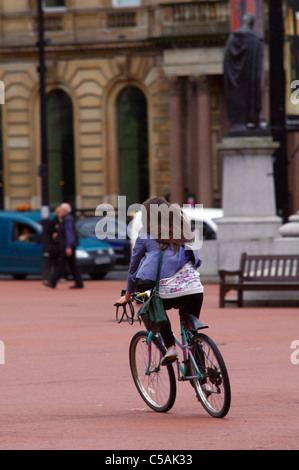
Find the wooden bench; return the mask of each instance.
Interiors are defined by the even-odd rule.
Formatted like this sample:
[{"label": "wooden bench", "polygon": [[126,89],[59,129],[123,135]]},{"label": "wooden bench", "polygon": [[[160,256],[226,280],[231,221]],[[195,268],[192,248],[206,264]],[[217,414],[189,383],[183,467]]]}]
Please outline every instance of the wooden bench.
[{"label": "wooden bench", "polygon": [[[231,290],[237,290],[237,302],[239,307],[243,307],[243,291],[274,291],[278,290],[289,291],[294,291],[299,290],[299,255],[248,255],[244,252],[241,257],[240,269],[235,271],[219,270],[220,282],[220,298],[219,305],[222,309],[225,305],[225,296]],[[232,276],[236,277],[228,281],[228,277],[232,278]]]}]

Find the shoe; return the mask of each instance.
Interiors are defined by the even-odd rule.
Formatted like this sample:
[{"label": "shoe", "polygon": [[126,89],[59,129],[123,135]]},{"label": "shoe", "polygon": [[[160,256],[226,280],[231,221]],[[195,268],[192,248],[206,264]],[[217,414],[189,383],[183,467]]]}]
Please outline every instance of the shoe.
[{"label": "shoe", "polygon": [[43,285],[50,288],[55,289],[56,286],[52,284],[48,281],[44,281],[46,282],[43,282]]},{"label": "shoe", "polygon": [[175,362],[176,358],[177,360],[178,354],[177,349],[173,346],[167,351],[162,360],[161,363],[162,366]]},{"label": "shoe", "polygon": [[85,287],[82,285],[74,285],[69,287],[71,289],[80,289]]},{"label": "shoe", "polygon": [[201,384],[201,388],[204,393],[207,399],[212,393],[212,390],[210,386],[206,383],[202,385]]}]

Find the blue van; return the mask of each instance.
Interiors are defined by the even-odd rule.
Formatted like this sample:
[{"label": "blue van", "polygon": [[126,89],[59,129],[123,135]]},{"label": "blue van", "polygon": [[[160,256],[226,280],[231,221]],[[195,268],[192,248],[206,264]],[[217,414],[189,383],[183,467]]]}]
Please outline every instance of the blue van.
[{"label": "blue van", "polygon": [[[27,212],[29,213],[0,211],[0,274],[10,274],[16,279],[22,279],[31,274],[42,274],[42,246],[41,242],[42,232],[42,226],[36,221],[41,219],[39,212]],[[113,249],[106,243],[96,239],[92,239],[79,233],[80,244],[76,250],[76,254],[77,262],[82,274],[89,274],[92,278],[97,279],[101,278],[115,266],[115,257]]]}]

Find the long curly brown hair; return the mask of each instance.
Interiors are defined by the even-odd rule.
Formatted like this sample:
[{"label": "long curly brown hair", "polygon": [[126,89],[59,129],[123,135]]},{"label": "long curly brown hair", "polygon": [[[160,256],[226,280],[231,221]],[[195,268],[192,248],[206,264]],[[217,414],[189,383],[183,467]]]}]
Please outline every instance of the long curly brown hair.
[{"label": "long curly brown hair", "polygon": [[143,229],[159,242],[161,249],[171,248],[176,253],[182,245],[193,240],[193,236],[189,222],[178,204],[170,204],[167,200],[162,197],[153,197],[148,199],[143,203],[141,208],[142,212],[142,221]]}]

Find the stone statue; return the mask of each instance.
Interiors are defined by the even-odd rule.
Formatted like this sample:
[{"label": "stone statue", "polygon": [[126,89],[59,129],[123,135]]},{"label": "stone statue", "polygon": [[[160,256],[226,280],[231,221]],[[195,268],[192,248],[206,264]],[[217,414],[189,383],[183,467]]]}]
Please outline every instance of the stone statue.
[{"label": "stone statue", "polygon": [[263,48],[263,40],[253,30],[255,17],[250,14],[243,15],[243,22],[241,27],[230,35],[226,47],[224,61],[224,80],[226,104],[228,119],[233,124],[229,134],[234,135],[244,135],[255,134],[255,131],[260,128],[259,121],[262,100],[261,96]]}]

